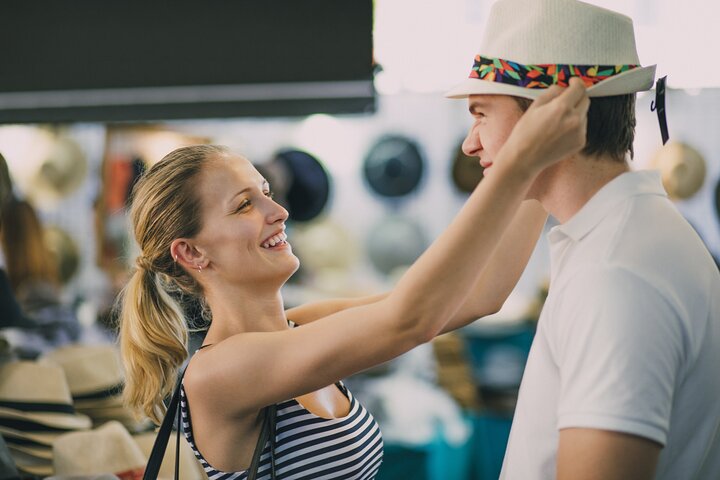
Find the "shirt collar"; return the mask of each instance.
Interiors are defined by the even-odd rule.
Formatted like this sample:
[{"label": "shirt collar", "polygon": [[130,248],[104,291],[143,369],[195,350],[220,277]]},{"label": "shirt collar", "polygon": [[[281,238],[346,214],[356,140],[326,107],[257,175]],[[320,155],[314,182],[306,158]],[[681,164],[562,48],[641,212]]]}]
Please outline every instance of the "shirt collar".
[{"label": "shirt collar", "polygon": [[655,170],[643,170],[623,173],[604,185],[576,214],[563,224],[553,227],[548,234],[551,241],[564,237],[568,237],[576,242],[580,240],[592,230],[607,215],[617,209],[618,205],[631,197],[641,195],[656,195],[667,196],[662,184],[660,171]]}]

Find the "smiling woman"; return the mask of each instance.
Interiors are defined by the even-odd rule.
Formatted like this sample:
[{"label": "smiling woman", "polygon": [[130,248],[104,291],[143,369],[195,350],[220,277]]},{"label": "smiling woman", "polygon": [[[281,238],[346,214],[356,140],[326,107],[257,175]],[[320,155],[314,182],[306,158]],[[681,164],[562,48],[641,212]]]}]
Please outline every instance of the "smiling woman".
[{"label": "smiling woman", "polygon": [[[316,478],[368,480],[375,478],[382,460],[383,441],[375,420],[342,383],[343,378],[392,359],[443,332],[459,328],[482,316],[496,312],[516,283],[547,218],[534,202],[522,202],[533,180],[543,168],[580,149],[588,100],[581,83],[574,83],[563,93],[552,89],[522,116],[525,128],[515,129],[506,142],[511,147],[495,152],[495,173],[477,187],[451,225],[410,267],[390,293],[360,299],[327,301],[284,310],[280,289],[300,265],[284,233],[288,212],[273,200],[269,184],[247,159],[218,146],[201,145],[176,149],[142,175],[133,192],[131,219],[141,252],[134,275],[124,291],[120,339],[126,371],[126,401],[159,422],[164,410],[162,401],[171,392],[178,368],[187,357],[187,329],[178,300],[187,295],[205,303],[213,318],[200,351],[190,361],[173,398],[179,399],[183,431],[210,478],[311,480]],[[501,238],[514,258],[501,253],[489,258]]]}]

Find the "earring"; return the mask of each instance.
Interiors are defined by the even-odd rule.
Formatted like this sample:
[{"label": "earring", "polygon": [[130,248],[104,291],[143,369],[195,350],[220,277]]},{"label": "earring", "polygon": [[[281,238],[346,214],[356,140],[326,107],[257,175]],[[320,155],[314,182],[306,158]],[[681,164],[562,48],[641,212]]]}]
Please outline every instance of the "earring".
[{"label": "earring", "polygon": [[202,273],[200,272],[202,272],[202,267],[203,266],[199,265],[197,267],[198,272]]},{"label": "earring", "polygon": [[178,257],[178,256],[176,253],[174,256],[174,262],[177,263]]}]

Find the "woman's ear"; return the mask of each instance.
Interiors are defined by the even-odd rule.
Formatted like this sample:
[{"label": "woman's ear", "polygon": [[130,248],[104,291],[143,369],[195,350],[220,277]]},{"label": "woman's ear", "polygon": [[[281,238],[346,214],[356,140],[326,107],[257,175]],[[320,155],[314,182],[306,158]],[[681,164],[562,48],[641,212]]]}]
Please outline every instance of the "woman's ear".
[{"label": "woman's ear", "polygon": [[187,269],[197,270],[206,267],[207,263],[205,255],[201,252],[187,239],[175,239],[171,244],[170,249],[170,253],[174,261]]}]

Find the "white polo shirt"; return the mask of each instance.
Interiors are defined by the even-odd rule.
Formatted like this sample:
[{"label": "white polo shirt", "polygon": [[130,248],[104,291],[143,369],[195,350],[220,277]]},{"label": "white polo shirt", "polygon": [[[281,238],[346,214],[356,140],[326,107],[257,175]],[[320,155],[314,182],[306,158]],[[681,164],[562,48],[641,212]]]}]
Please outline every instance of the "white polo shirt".
[{"label": "white polo shirt", "polygon": [[630,433],[662,444],[656,479],[720,479],[720,275],[714,261],[696,233],[667,198],[657,171],[624,173],[607,184],[566,223],[552,228],[548,235],[551,252],[551,283],[523,377],[501,478],[523,480],[555,478],[559,430],[571,427],[599,429]]}]

